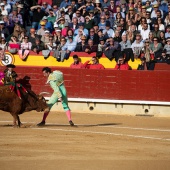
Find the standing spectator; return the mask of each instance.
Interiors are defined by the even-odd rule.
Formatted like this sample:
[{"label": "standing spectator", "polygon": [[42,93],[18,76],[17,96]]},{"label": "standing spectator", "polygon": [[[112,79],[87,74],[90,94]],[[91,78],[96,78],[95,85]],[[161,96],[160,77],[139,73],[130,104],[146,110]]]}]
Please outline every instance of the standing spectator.
[{"label": "standing spectator", "polygon": [[30,8],[33,13],[32,28],[35,28],[37,31],[39,23],[41,19],[45,16],[45,13],[42,9],[41,11],[41,6],[37,5],[35,6],[33,6]]},{"label": "standing spectator", "polygon": [[[97,57],[93,56],[91,60],[86,61],[83,65],[84,65],[84,68],[89,69],[105,69],[103,65],[99,63],[99,61]],[[90,61],[92,61],[92,64],[90,64]]]},{"label": "standing spectator", "polygon": [[81,64],[80,59],[77,55],[73,55],[73,59],[74,61],[70,66],[70,68],[83,68],[84,67],[82,63]]}]

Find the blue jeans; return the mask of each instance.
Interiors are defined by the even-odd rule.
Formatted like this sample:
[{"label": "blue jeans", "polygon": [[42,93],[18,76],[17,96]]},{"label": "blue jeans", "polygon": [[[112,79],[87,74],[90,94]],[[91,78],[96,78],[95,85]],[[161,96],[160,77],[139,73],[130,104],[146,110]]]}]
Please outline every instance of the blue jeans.
[{"label": "blue jeans", "polygon": [[32,29],[33,27],[36,31],[38,28],[39,22],[32,22]]}]

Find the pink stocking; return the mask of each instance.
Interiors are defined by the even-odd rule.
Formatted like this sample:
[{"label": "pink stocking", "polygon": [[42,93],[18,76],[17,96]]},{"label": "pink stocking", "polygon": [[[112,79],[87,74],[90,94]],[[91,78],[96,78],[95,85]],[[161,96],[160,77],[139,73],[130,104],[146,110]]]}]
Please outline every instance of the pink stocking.
[{"label": "pink stocking", "polygon": [[67,115],[69,122],[71,119],[71,113],[69,109],[67,112],[66,110],[66,115]]}]

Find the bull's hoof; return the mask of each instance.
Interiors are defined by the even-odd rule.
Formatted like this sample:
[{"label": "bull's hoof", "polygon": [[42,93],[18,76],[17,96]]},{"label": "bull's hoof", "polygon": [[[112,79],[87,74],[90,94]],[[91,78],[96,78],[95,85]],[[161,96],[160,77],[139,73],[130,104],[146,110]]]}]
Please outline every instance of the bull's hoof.
[{"label": "bull's hoof", "polygon": [[20,128],[26,128],[26,127],[23,123],[22,125],[21,123]]},{"label": "bull's hoof", "polygon": [[45,121],[41,121],[43,122],[38,123],[37,126],[45,126]]},{"label": "bull's hoof", "polygon": [[70,126],[74,126],[74,123],[70,120],[69,122]]},{"label": "bull's hoof", "polygon": [[14,123],[13,128],[19,128],[19,127],[16,123],[15,125]]}]

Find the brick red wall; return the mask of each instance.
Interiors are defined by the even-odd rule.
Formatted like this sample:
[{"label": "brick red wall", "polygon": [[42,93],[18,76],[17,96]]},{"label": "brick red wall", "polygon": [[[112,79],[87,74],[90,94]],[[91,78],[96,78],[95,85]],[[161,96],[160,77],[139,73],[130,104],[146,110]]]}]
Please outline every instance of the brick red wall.
[{"label": "brick red wall", "polygon": [[[61,68],[57,68],[64,73],[65,83],[69,97],[80,98],[89,98],[108,99],[131,100],[139,100],[162,101],[170,101],[170,84],[169,86],[170,78],[170,71],[161,70],[159,71],[143,71],[131,70],[127,71],[105,70],[97,70],[77,69]],[[46,80],[43,76],[41,71],[42,67],[18,67],[14,69],[18,73],[21,83],[28,87],[30,87],[37,93],[44,92],[48,92],[52,93],[52,91],[48,85],[45,85]],[[0,67],[0,71],[4,71],[4,67]],[[25,80],[23,80],[24,76],[27,76]],[[53,70],[58,69],[53,67]],[[30,80],[27,78],[30,77]]]}]

